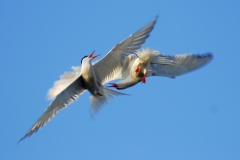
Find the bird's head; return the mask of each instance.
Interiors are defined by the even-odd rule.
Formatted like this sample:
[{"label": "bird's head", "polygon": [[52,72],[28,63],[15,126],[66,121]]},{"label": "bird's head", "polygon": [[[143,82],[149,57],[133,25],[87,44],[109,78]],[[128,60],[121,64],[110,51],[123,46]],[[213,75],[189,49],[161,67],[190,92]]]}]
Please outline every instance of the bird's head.
[{"label": "bird's head", "polygon": [[94,56],[93,55],[95,51],[95,50],[88,56],[84,56],[81,61],[81,65],[83,62],[84,61],[90,61],[95,58],[99,56],[101,54]]}]

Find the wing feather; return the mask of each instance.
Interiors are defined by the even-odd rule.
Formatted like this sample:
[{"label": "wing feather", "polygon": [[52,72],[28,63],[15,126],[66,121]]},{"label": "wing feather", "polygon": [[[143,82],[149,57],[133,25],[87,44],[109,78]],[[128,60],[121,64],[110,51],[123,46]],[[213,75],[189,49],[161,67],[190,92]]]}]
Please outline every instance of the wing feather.
[{"label": "wing feather", "polygon": [[78,95],[83,93],[85,91],[85,87],[83,85],[82,81],[81,76],[78,78],[72,83],[64,90],[59,94],[57,96],[52,102],[42,115],[36,122],[29,130],[19,141],[19,142],[25,138],[30,136],[35,132],[37,131],[47,123],[52,117],[56,115],[57,112],[62,109],[67,107],[67,105],[74,101],[73,100],[77,99]]},{"label": "wing feather", "polygon": [[171,64],[156,64],[156,62],[153,64],[151,64],[151,69],[152,70],[148,71],[148,76],[164,76],[168,77],[173,78],[176,76],[181,75],[196,69],[208,63],[213,57],[214,56],[210,53],[205,53],[207,54],[183,54],[172,56],[168,56],[160,55],[167,59],[173,61],[173,63]]},{"label": "wing feather", "polygon": [[72,66],[73,72],[66,72],[62,75],[61,75],[59,80],[55,81],[53,87],[49,89],[47,96],[49,100],[50,98],[52,101],[55,97],[65,89],[79,77],[81,73],[81,66]]},{"label": "wing feather", "polygon": [[93,65],[95,70],[96,75],[100,83],[103,84],[113,80],[122,78],[121,70],[125,57],[129,55],[129,54],[133,54],[137,49],[139,49],[149,36],[151,31],[152,31],[157,20],[157,17],[150,22],[141,29],[135,33],[131,35],[126,39],[114,46],[101,60],[97,62]]}]

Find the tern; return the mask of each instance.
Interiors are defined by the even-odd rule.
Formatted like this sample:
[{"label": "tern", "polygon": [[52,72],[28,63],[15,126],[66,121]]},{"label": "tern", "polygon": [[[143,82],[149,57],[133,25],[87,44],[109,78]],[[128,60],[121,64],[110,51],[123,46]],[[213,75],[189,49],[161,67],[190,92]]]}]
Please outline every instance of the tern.
[{"label": "tern", "polygon": [[136,54],[129,54],[124,61],[122,69],[122,76],[126,78],[115,83],[109,83],[112,84],[108,87],[113,87],[120,90],[128,88],[133,86],[140,82],[146,83],[146,77],[157,76],[162,76],[171,78],[175,78],[175,77],[189,72],[201,67],[207,63],[211,60],[213,56],[211,53],[199,54],[181,54],[173,56],[168,56],[160,54],[159,51],[147,48],[137,51],[136,50]]},{"label": "tern", "polygon": [[53,100],[48,107],[41,116],[35,123],[19,141],[19,142],[27,137],[31,136],[35,132],[45,125],[58,111],[64,108],[76,99],[79,95],[84,93],[87,89],[90,93],[90,97],[91,109],[93,113],[97,112],[106,102],[114,96],[119,95],[126,95],[106,88],[103,85],[108,82],[114,80],[122,78],[121,70],[123,60],[129,55],[134,53],[138,49],[139,49],[149,36],[155,25],[157,20],[157,16],[155,18],[142,28],[135,33],[130,36],[113,47],[103,58],[96,62],[90,62],[99,55],[93,57],[94,51],[88,56],[83,57],[81,67],[75,68],[77,72],[68,74],[64,74],[54,85],[49,91],[48,94],[49,98],[53,99]]}]

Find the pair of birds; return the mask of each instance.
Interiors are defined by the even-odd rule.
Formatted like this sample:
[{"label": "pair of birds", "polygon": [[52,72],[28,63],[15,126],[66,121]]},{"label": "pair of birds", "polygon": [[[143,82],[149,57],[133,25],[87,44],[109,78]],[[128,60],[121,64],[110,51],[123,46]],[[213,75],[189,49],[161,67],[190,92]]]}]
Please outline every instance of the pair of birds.
[{"label": "pair of birds", "polygon": [[141,29],[116,45],[100,60],[92,63],[91,61],[99,55],[94,56],[94,51],[88,56],[82,57],[81,66],[73,67],[74,72],[65,73],[60,78],[48,92],[48,97],[53,100],[43,114],[29,130],[18,142],[31,135],[46,124],[58,111],[64,108],[87,90],[91,93],[90,96],[91,109],[93,113],[97,112],[106,102],[114,96],[125,95],[125,94],[109,89],[104,87],[104,84],[114,80],[123,79],[116,83],[111,83],[109,87],[113,87],[120,90],[133,86],[140,82],[146,83],[146,77],[153,76],[163,76],[173,78],[176,76],[186,73],[202,66],[212,59],[212,54],[208,53],[199,55],[193,54],[184,54],[173,56],[167,56],[160,54],[157,50],[146,49],[138,50],[149,36],[155,25],[158,17],[156,17]]}]

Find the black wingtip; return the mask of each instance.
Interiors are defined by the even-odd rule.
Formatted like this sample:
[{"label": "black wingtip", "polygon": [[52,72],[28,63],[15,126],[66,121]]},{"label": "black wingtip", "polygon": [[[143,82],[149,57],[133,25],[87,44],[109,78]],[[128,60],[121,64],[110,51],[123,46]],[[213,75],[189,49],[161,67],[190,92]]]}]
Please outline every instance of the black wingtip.
[{"label": "black wingtip", "polygon": [[211,61],[214,57],[212,53],[211,52],[207,52],[202,56],[206,57],[210,57],[209,58]]},{"label": "black wingtip", "polygon": [[27,134],[23,136],[16,144],[18,144],[19,143],[27,137],[31,135],[32,134],[29,135]]},{"label": "black wingtip", "polygon": [[26,138],[31,136],[34,132],[37,132],[35,131],[33,132],[29,132],[31,133],[27,132],[16,144],[18,144],[19,143]]},{"label": "black wingtip", "polygon": [[24,138],[25,140],[25,137],[22,137],[16,144],[16,145],[20,143]]},{"label": "black wingtip", "polygon": [[208,56],[212,59],[214,57],[212,53],[211,52],[207,52],[206,55]]},{"label": "black wingtip", "polygon": [[210,57],[208,58],[213,59],[214,56],[213,55],[211,52],[207,52],[203,54],[196,54],[195,56],[199,58],[203,58]]}]

